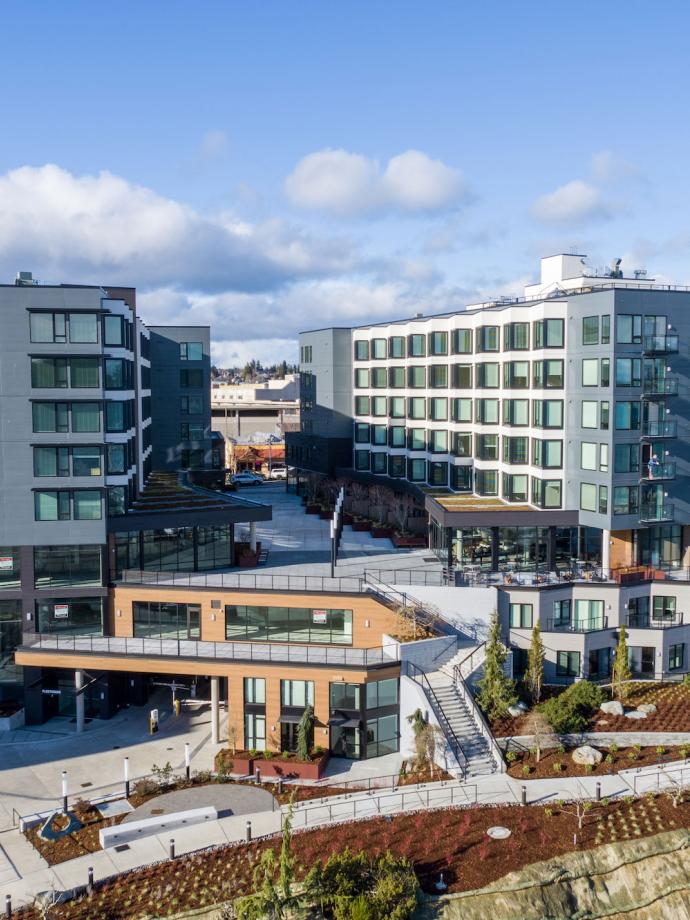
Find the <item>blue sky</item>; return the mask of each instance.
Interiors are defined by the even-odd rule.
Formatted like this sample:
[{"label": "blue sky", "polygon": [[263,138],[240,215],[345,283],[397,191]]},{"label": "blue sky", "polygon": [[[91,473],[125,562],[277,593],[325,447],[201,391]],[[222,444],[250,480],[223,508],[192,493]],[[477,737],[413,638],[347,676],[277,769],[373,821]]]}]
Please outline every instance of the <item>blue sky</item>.
[{"label": "blue sky", "polygon": [[366,2],[121,2],[107,5],[65,0],[5,0],[2,10],[0,189],[0,270],[4,281],[25,268],[44,280],[135,284],[144,316],[152,322],[211,322],[218,362],[295,357],[297,330],[450,309],[481,297],[519,291],[535,275],[539,256],[575,246],[596,266],[622,255],[626,268],[645,267],[662,279],[690,284],[690,192],[688,186],[688,6],[677,2],[545,3],[373,0]]}]

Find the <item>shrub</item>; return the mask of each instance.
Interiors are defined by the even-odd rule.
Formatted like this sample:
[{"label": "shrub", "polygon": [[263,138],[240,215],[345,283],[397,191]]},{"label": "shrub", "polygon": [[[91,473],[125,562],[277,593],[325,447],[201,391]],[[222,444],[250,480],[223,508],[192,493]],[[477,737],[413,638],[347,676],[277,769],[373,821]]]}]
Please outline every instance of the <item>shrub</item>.
[{"label": "shrub", "polygon": [[588,716],[599,707],[605,698],[603,690],[598,686],[583,680],[573,684],[561,694],[546,701],[539,708],[556,733],[575,733],[586,729]]},{"label": "shrub", "polygon": [[611,743],[608,747],[608,749],[611,753],[615,753],[619,750],[619,746],[614,742],[615,743]]},{"label": "shrub", "polygon": [[613,764],[614,762],[614,758],[612,754],[607,754],[604,759],[607,764]]},{"label": "shrub", "polygon": [[531,767],[527,764],[522,767],[522,772],[523,776],[529,776],[531,772]]},{"label": "shrub", "polygon": [[553,815],[553,810],[550,808],[545,808],[544,812],[544,816],[550,819]]},{"label": "shrub", "polygon": [[660,745],[661,746],[657,746],[655,750],[657,754],[661,756],[665,754],[665,747]]},{"label": "shrub", "polygon": [[563,764],[560,762],[556,762],[553,764],[553,768],[554,772],[561,772],[563,768]]},{"label": "shrub", "polygon": [[517,758],[517,754],[513,751],[508,751],[505,756],[506,761],[510,764],[512,764]]}]

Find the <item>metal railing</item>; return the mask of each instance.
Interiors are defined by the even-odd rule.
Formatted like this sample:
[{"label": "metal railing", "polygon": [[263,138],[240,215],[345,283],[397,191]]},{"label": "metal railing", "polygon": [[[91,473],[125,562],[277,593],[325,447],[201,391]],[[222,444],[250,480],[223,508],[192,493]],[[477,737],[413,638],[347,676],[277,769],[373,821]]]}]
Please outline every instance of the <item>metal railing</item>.
[{"label": "metal railing", "polygon": [[195,573],[131,570],[124,570],[119,583],[124,584],[167,586],[197,588],[201,587],[222,590],[291,591],[309,593],[348,593],[355,594],[364,593],[369,590],[364,579],[357,576],[334,577],[314,575],[288,575],[229,572]]},{"label": "metal railing", "polygon": [[460,671],[460,667],[456,665],[453,670],[453,678],[455,686],[463,700],[467,709],[469,717],[473,720],[477,729],[487,743],[492,757],[499,772],[505,772],[506,768],[502,750],[496,741],[485,717],[475,700],[471,691]]},{"label": "metal railing", "polygon": [[653,522],[672,521],[674,517],[674,505],[670,503],[657,504],[653,503],[651,504],[644,504],[640,506],[639,517],[640,522]]},{"label": "metal railing", "polygon": [[471,675],[486,660],[486,641],[484,641],[468,655],[464,658],[456,665],[462,678],[465,679]]},{"label": "metal railing", "polygon": [[[651,472],[648,468],[646,475],[643,469],[640,472],[640,482],[646,482],[664,480],[675,479],[676,475],[676,466],[675,462],[661,463],[652,468]],[[615,507],[614,508],[614,514],[619,513]],[[620,513],[628,513],[625,510]]]},{"label": "metal railing", "polygon": [[632,788],[635,794],[650,791],[658,791],[662,789],[678,791],[690,786],[690,765],[687,760],[658,766],[656,769],[650,770],[639,768],[632,778],[632,784],[629,778],[619,773]]},{"label": "metal railing", "polygon": [[679,388],[678,376],[666,376],[664,377],[644,377],[642,383],[642,390],[643,396],[674,396],[678,394]]},{"label": "metal railing", "polygon": [[467,774],[468,761],[461,744],[454,731],[424,671],[411,661],[407,660],[405,664],[406,673],[424,692],[445,735],[449,746],[458,763],[463,779]]},{"label": "metal railing", "polygon": [[663,629],[683,625],[683,613],[679,612],[669,616],[656,617],[652,614],[628,614],[626,620],[626,625],[631,628],[656,629]]},{"label": "metal railing", "polygon": [[642,432],[642,436],[646,438],[673,438],[677,437],[677,423],[674,419],[667,421],[648,421],[643,424]]},{"label": "metal railing", "polygon": [[575,620],[563,621],[550,618],[547,621],[546,632],[562,632],[585,633],[591,632],[608,628],[608,616],[602,616],[600,617],[594,617],[587,620]]},{"label": "metal railing", "polygon": [[449,582],[442,571],[427,571],[423,569],[365,569],[365,579],[369,574],[383,583],[414,586],[444,586]]},{"label": "metal railing", "polygon": [[679,338],[678,334],[662,334],[660,335],[645,335],[643,338],[643,351],[647,353],[666,353],[664,354],[677,353],[679,350]]},{"label": "metal railing", "polygon": [[54,633],[27,635],[21,648],[25,650],[34,650],[134,656],[154,656],[225,661],[278,662],[343,666],[364,667],[395,663],[398,659],[398,643],[385,646],[359,649],[316,645],[294,645],[269,642],[212,642],[192,639],[79,636],[62,636]]}]

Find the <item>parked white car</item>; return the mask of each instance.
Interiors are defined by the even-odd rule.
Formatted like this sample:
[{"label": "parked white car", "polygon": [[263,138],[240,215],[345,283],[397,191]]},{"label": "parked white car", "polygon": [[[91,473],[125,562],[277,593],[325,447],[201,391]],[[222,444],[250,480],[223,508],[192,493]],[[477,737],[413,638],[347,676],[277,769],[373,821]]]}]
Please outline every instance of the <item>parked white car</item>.
[{"label": "parked white car", "polygon": [[274,465],[269,473],[269,479],[274,480],[285,480],[287,477],[287,470],[285,466],[278,466]]},{"label": "parked white car", "polygon": [[265,480],[259,475],[250,471],[244,471],[233,475],[232,480],[233,484],[238,485],[259,485]]}]

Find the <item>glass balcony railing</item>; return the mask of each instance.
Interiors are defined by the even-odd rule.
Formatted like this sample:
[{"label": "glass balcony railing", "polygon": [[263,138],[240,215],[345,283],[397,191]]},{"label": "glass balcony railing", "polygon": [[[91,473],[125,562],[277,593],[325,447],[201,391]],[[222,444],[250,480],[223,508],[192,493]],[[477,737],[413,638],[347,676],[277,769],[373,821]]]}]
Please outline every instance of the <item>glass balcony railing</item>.
[{"label": "glass balcony railing", "polygon": [[674,509],[672,504],[668,503],[659,504],[653,503],[651,504],[642,504],[640,508],[639,517],[640,522],[645,523],[656,523],[673,521],[674,515]]},{"label": "glass balcony railing", "polygon": [[649,397],[674,396],[678,394],[679,384],[677,376],[665,376],[663,377],[649,377],[643,378],[642,389],[643,396]]},{"label": "glass balcony railing", "polygon": [[672,480],[676,478],[676,466],[675,462],[664,462],[650,468],[648,465],[644,465],[640,472],[640,481],[643,482],[668,480]]},{"label": "glass balcony railing", "polygon": [[648,613],[642,614],[628,614],[626,621],[626,625],[630,628],[657,629],[668,628],[683,625],[683,612],[676,612],[676,613],[657,616]]},{"label": "glass balcony railing", "polygon": [[605,615],[601,617],[594,617],[584,620],[572,620],[564,621],[551,619],[547,620],[547,631],[552,632],[564,632],[585,633],[608,628],[608,619]]},{"label": "glass balcony railing", "polygon": [[677,353],[679,350],[679,338],[677,334],[662,334],[660,335],[645,335],[643,339],[643,351],[647,353],[659,353],[664,354]]},{"label": "glass balcony railing", "polygon": [[643,424],[642,435],[646,438],[673,438],[677,436],[677,421],[648,421]]}]

